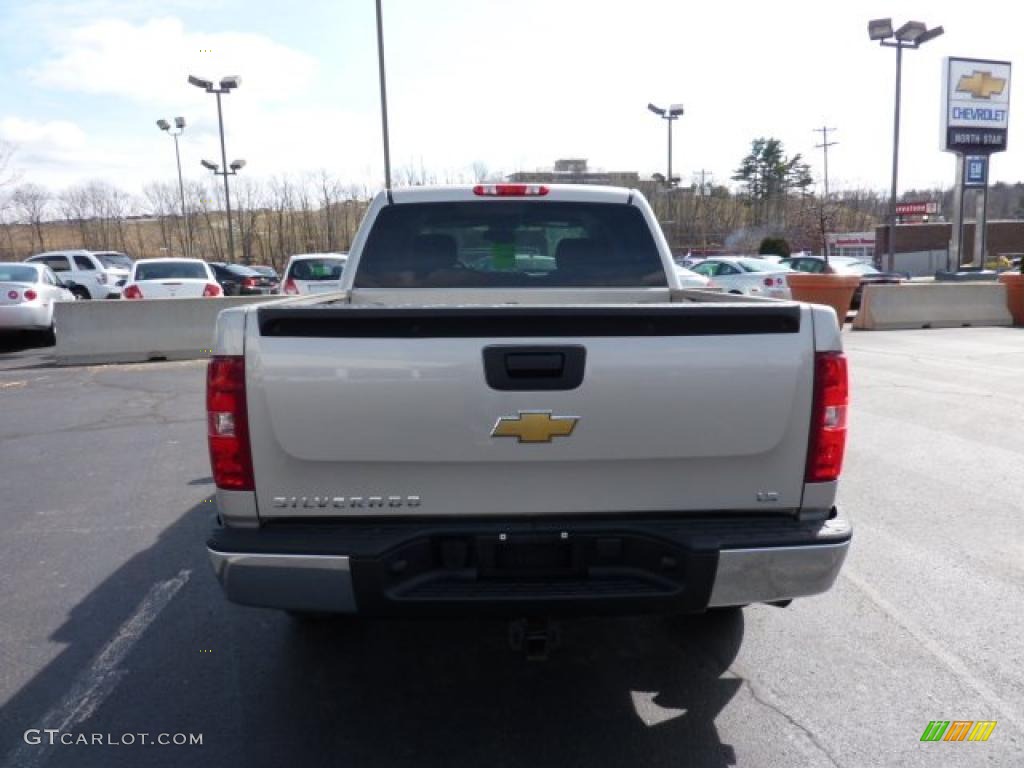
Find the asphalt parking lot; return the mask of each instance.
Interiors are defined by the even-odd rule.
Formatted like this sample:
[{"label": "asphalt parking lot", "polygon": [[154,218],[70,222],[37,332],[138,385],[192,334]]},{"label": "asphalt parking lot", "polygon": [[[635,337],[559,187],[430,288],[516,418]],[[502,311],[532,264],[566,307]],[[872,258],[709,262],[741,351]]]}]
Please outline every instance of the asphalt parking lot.
[{"label": "asphalt parking lot", "polygon": [[[44,348],[0,354],[0,481],[4,526],[0,542],[0,767],[373,765],[378,766],[1018,766],[1024,763],[1024,466],[1020,390],[1024,375],[1024,330],[990,328],[845,334],[853,381],[852,433],[839,501],[855,522],[854,546],[835,590],[782,609],[753,605],[740,613],[671,619],[582,620],[562,623],[562,644],[546,662],[529,662],[508,648],[506,623],[383,621],[302,628],[281,614],[225,604],[202,546],[213,511],[203,423],[203,361],[55,369]],[[52,728],[84,734],[202,734],[202,746],[25,744],[25,730]],[[918,739],[931,720],[995,720],[998,724],[985,743],[923,743]]]}]

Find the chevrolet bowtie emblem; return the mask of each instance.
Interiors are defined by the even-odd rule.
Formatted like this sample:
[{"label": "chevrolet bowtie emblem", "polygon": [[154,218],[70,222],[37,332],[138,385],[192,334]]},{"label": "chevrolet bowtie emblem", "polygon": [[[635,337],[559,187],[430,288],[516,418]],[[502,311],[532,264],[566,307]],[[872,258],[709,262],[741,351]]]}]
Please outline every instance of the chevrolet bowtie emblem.
[{"label": "chevrolet bowtie emblem", "polygon": [[1005,79],[992,76],[991,71],[982,71],[974,70],[971,75],[961,75],[956,88],[957,92],[969,93],[972,97],[980,99],[990,99],[992,95],[998,95],[1003,93],[1006,83]]},{"label": "chevrolet bowtie emblem", "polygon": [[491,433],[491,437],[517,437],[519,443],[536,443],[541,442],[550,443],[553,437],[566,436],[571,435],[579,418],[570,416],[558,417],[552,416],[551,411],[532,411],[528,412],[520,411],[516,417],[505,417],[499,418]]}]

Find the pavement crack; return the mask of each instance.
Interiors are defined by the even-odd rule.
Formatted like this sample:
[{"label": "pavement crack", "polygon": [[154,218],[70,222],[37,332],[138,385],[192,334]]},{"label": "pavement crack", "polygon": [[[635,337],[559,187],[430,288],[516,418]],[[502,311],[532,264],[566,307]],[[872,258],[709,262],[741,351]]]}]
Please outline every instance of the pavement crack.
[{"label": "pavement crack", "polygon": [[760,692],[749,678],[737,676],[755,702],[779,715],[796,730],[803,734],[816,750],[825,756],[831,765],[837,768],[843,768],[836,758],[825,746],[811,729],[801,723],[794,717],[787,712],[778,704],[767,699],[770,694]]}]

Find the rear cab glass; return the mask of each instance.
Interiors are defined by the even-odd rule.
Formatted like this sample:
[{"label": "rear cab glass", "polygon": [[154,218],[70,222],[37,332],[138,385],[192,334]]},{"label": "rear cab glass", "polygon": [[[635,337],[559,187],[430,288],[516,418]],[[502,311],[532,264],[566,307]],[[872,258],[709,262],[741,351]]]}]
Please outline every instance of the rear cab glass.
[{"label": "rear cab glass", "polygon": [[205,280],[209,279],[206,266],[200,263],[190,262],[158,262],[154,263],[144,264],[135,263],[134,281],[175,279],[198,279]]},{"label": "rear cab glass", "polygon": [[358,288],[556,287],[667,287],[667,276],[649,226],[639,209],[627,204],[508,200],[479,202],[406,203],[383,207],[373,225],[359,262],[353,285]]}]

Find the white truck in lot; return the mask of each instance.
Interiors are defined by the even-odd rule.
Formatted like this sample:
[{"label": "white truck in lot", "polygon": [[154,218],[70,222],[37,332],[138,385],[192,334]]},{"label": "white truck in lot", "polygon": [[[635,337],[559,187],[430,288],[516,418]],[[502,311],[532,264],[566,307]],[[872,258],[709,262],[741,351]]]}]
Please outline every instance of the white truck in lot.
[{"label": "white truck in lot", "polygon": [[760,602],[779,603],[828,590],[835,581],[851,540],[851,526],[834,505],[846,437],[847,375],[836,316],[826,307],[681,288],[668,246],[646,201],[637,191],[599,187],[494,184],[471,187],[402,189],[378,194],[356,234],[338,292],[222,311],[207,383],[208,435],[219,512],[207,549],[228,600],[301,614],[548,616],[562,614],[688,612]]}]

